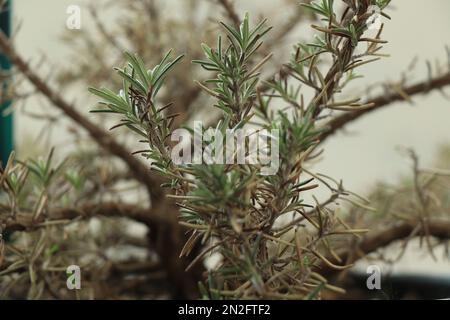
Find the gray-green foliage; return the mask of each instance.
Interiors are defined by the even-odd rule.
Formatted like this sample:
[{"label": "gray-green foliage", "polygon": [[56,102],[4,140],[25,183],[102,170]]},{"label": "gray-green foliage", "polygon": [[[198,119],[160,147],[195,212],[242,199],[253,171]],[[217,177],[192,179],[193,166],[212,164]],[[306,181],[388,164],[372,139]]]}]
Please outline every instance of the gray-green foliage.
[{"label": "gray-green foliage", "polygon": [[[314,298],[325,288],[330,288],[314,268],[315,264],[325,261],[328,254],[334,252],[332,239],[354,232],[338,220],[331,210],[316,203],[305,204],[304,194],[318,186],[313,181],[327,185],[332,192],[332,199],[349,196],[339,182],[334,188],[321,177],[304,170],[304,163],[312,156],[323,128],[317,122],[324,109],[343,105],[334,101],[334,93],[343,89],[337,84],[344,73],[351,74],[357,66],[353,58],[354,50],[366,28],[364,21],[349,19],[337,20],[332,1],[326,0],[306,6],[325,18],[328,26],[316,28],[323,34],[314,43],[298,45],[292,60],[286,67],[288,76],[316,92],[310,103],[305,104],[301,89],[288,84],[286,73],[260,84],[260,70],[272,55],[261,58],[259,53],[264,37],[270,30],[264,20],[252,28],[247,14],[239,28],[222,23],[226,38],[218,37],[216,48],[202,44],[206,59],[193,61],[211,74],[211,79],[197,84],[216,101],[214,105],[224,112],[216,130],[223,132],[229,128],[242,128],[251,122],[264,129],[278,129],[280,133],[280,168],[274,176],[261,176],[255,165],[174,165],[170,159],[171,145],[166,141],[172,130],[168,106],[158,106],[157,93],[167,72],[179,59],[169,62],[166,56],[154,71],[147,71],[142,61],[132,54],[126,54],[128,65],[117,73],[125,80],[119,96],[105,89],[90,91],[105,100],[109,111],[121,114],[124,119],[120,123],[139,133],[150,147],[143,155],[150,155],[152,166],[171,181],[167,185],[175,192],[170,197],[176,200],[181,209],[181,222],[192,231],[181,256],[187,255],[197,243],[203,244],[204,252],[192,262],[197,263],[208,254],[215,253],[222,257],[219,265],[209,271],[208,281],[200,286],[205,298],[239,297],[300,298]],[[330,54],[333,62],[328,74],[323,75],[318,65],[326,63],[327,59],[320,59],[323,54]],[[371,1],[362,1],[353,13],[347,12],[350,18],[368,8]],[[281,217],[293,216],[297,222],[278,227]],[[273,108],[280,101],[284,101],[290,108]],[[353,101],[351,106],[357,108],[358,104]],[[305,227],[305,223],[309,224],[313,231]],[[346,229],[345,233],[334,231]]]}]

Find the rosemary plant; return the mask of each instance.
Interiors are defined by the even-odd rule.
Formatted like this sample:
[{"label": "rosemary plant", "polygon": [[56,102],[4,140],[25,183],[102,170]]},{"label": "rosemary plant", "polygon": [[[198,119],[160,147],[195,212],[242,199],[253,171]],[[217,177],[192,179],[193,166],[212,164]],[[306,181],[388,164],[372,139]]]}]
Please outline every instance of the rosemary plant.
[{"label": "rosemary plant", "polygon": [[[226,38],[219,35],[215,49],[203,43],[206,60],[192,61],[215,76],[211,79],[197,85],[216,100],[215,106],[223,111],[222,119],[216,129],[225,134],[225,130],[243,128],[253,122],[263,129],[279,129],[280,166],[278,172],[271,176],[259,175],[258,166],[237,164],[219,165],[176,165],[171,160],[171,123],[175,116],[169,113],[170,105],[158,106],[156,97],[167,73],[181,57],[169,62],[168,53],[154,69],[147,70],[139,57],[126,53],[127,67],[117,70],[124,83],[119,96],[106,89],[89,89],[103,99],[108,108],[102,111],[122,114],[123,118],[118,126],[125,125],[142,136],[150,148],[141,152],[152,161],[152,167],[170,180],[166,184],[174,193],[168,196],[176,200],[181,212],[181,224],[192,230],[180,256],[188,255],[196,244],[200,243],[204,249],[192,262],[187,269],[212,254],[221,256],[220,263],[209,271],[207,282],[201,285],[203,298],[315,298],[322,289],[341,290],[328,284],[317,268],[317,264],[324,263],[338,269],[345,269],[350,265],[336,265],[326,257],[335,254],[334,246],[344,234],[357,234],[365,231],[351,229],[336,217],[333,211],[317,202],[305,203],[306,194],[322,183],[330,187],[333,201],[349,195],[338,182],[334,188],[322,178],[306,169],[308,161],[313,158],[320,134],[326,129],[317,122],[324,110],[339,109],[356,109],[371,107],[358,104],[356,99],[349,102],[336,102],[335,95],[345,87],[344,77],[351,78],[355,69],[371,60],[362,60],[367,56],[376,56],[380,48],[380,32],[375,39],[363,37],[371,13],[367,11],[372,1],[347,1],[348,6],[339,20],[335,14],[332,0],[306,6],[323,16],[324,26],[312,26],[321,33],[314,44],[300,44],[282,76],[275,78],[264,84],[260,84],[260,70],[271,57],[271,53],[259,61],[255,61],[264,37],[270,30],[265,20],[252,28],[247,14],[238,28],[221,22]],[[305,105],[299,95],[300,89],[289,90],[288,76],[309,87],[316,93],[310,103]],[[365,54],[355,55],[355,49],[361,42],[369,42]],[[319,64],[325,64],[325,53],[331,57],[331,64],[326,73],[322,73]],[[278,102],[280,97],[290,108],[274,108]],[[268,89],[257,89],[265,85]]]},{"label": "rosemary plant", "polygon": [[[317,299],[343,296],[346,285],[334,276],[350,268],[354,262],[396,240],[424,237],[431,256],[437,242],[431,236],[449,240],[450,236],[448,189],[448,172],[444,170],[421,170],[416,153],[407,150],[413,161],[413,179],[399,189],[380,188],[370,196],[374,203],[344,188],[343,182],[313,170],[325,139],[350,122],[375,109],[450,85],[450,70],[446,67],[426,81],[412,85],[404,81],[377,97],[368,100],[346,87],[359,76],[360,67],[383,58],[382,24],[373,32],[373,19],[391,19],[385,12],[390,0],[328,0],[304,1],[275,31],[263,20],[253,23],[248,14],[241,19],[230,1],[218,0],[231,23],[220,23],[219,36],[206,20],[196,21],[196,10],[202,1],[189,1],[185,16],[176,21],[161,14],[156,0],[124,0],[115,5],[126,13],[117,33],[110,33],[93,6],[90,12],[103,41],[95,41],[89,32],[76,33],[88,59],[76,60],[77,68],[60,72],[58,81],[68,85],[80,80],[95,85],[102,83],[104,87],[88,89],[101,101],[95,117],[88,118],[36,74],[0,32],[0,49],[41,94],[76,124],[73,134],[80,147],[64,161],[58,162],[53,148],[44,159],[19,161],[14,154],[0,169],[0,298],[190,298],[217,299]],[[286,63],[274,74],[272,64],[282,39],[302,20],[315,18],[310,31],[316,35],[312,41],[296,43]],[[81,267],[83,290],[69,291],[66,286],[66,267],[75,263]],[[252,161],[260,137],[268,132],[265,146],[258,157],[276,156],[276,170],[267,175],[264,162]],[[197,114],[193,109],[196,104],[204,106],[210,118],[207,126],[189,125]],[[118,77],[111,77],[106,57],[122,61],[125,50],[125,64],[115,70]],[[117,136],[107,132],[91,119],[107,122],[114,118]],[[169,46],[187,49],[191,59],[164,51]],[[130,137],[144,146],[133,153],[122,143]],[[145,236],[129,230],[136,222],[145,226]],[[178,140],[180,129],[194,135],[194,140]],[[82,144],[83,137],[77,127],[89,133],[89,147]],[[195,161],[174,161],[181,151]],[[80,53],[80,44],[68,36],[67,42]],[[329,191],[329,197],[319,198],[319,187]],[[242,130],[250,130],[251,136],[238,136]],[[200,31],[205,31],[203,42],[215,44],[200,44]],[[60,123],[51,116],[44,118],[51,123]],[[209,151],[197,156],[196,148]],[[196,135],[211,139],[198,141]]]}]

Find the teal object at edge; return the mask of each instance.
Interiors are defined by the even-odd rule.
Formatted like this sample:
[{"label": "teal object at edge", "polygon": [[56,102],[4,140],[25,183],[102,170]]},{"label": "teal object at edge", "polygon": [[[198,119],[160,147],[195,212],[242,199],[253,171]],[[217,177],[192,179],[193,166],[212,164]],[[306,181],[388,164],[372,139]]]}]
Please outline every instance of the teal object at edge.
[{"label": "teal object at edge", "polygon": [[[11,101],[9,101],[0,105],[0,160],[3,165],[5,165],[8,159],[8,158],[14,147],[13,140],[14,142],[13,131],[13,116],[11,112],[9,115],[4,116],[4,111],[11,105]],[[5,5],[6,9],[1,11],[0,16],[0,29],[9,37],[11,34],[11,10],[12,0],[7,0]],[[2,73],[11,71],[11,64],[7,57],[1,54],[0,55],[0,65]],[[0,84],[5,87],[7,83]]]}]

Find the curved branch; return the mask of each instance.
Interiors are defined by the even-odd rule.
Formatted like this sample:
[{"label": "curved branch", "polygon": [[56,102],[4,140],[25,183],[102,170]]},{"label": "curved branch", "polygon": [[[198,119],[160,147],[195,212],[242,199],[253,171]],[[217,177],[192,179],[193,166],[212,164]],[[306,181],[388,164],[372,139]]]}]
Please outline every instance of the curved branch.
[{"label": "curved branch", "polygon": [[234,6],[230,0],[218,0],[219,4],[224,8],[228,15],[230,19],[236,27],[239,27],[241,23],[240,19],[234,7]]},{"label": "curved branch", "polygon": [[[345,250],[339,253],[338,254],[341,259],[347,263],[352,263],[379,249],[383,248],[398,240],[404,239],[410,236],[411,234],[417,226],[417,224],[410,222],[402,222],[394,225],[385,227],[381,230],[374,230],[361,239],[355,248]],[[429,230],[426,231],[428,235],[441,239],[450,239],[450,220],[446,219],[439,219],[435,218],[428,221]],[[329,268],[326,264],[320,265],[322,275],[323,274],[327,274],[339,272],[339,271]],[[417,236],[421,236],[420,232]]]},{"label": "curved branch", "polygon": [[366,103],[375,105],[371,108],[345,113],[329,121],[327,125],[326,124],[327,129],[320,137],[321,144],[329,137],[349,123],[369,113],[396,102],[405,100],[405,95],[409,96],[421,94],[425,94],[433,90],[438,90],[450,85],[450,73],[437,77],[428,81],[426,81],[407,87],[401,89],[401,92],[392,93],[387,95],[383,94]]},{"label": "curved branch", "polygon": [[25,213],[19,214],[14,218],[10,218],[3,222],[4,226],[3,231],[9,232],[20,231],[31,231],[40,228],[45,225],[56,223],[60,221],[80,219],[88,219],[96,216],[115,217],[124,217],[132,219],[150,226],[166,224],[170,221],[161,219],[158,215],[153,215],[150,209],[145,209],[132,205],[108,202],[110,203],[90,204],[83,204],[76,208],[57,208],[50,211],[47,216],[37,220],[33,220],[33,215]]}]

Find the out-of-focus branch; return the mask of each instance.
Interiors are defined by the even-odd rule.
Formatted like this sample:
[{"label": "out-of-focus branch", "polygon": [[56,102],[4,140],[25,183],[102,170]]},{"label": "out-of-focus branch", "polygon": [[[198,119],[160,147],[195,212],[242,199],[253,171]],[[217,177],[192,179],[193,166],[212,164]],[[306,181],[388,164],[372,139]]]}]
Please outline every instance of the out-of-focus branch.
[{"label": "out-of-focus branch", "polygon": [[88,219],[96,216],[115,217],[126,217],[143,223],[150,226],[167,223],[167,222],[152,214],[151,209],[145,209],[132,205],[115,203],[90,204],[85,204],[81,205],[76,208],[59,208],[51,210],[45,219],[43,218],[34,222],[32,214],[18,214],[17,217],[8,219],[3,223],[5,224],[4,231],[10,232],[15,231],[29,231],[59,222],[64,221],[69,221],[79,219]]},{"label": "out-of-focus branch", "polygon": [[35,86],[37,90],[51,101],[53,105],[62,111],[75,122],[86,130],[94,140],[103,148],[112,154],[122,159],[127,165],[129,169],[137,180],[144,184],[148,191],[155,199],[162,197],[162,191],[160,187],[162,179],[150,172],[149,168],[136,158],[123,146],[116,141],[112,135],[102,129],[78,112],[75,107],[67,102],[56,92],[49,87],[46,82],[31,70],[28,64],[16,52],[2,31],[0,34],[0,49],[11,61],[26,78]]},{"label": "out-of-focus branch", "polygon": [[[281,25],[275,27],[274,32],[275,33],[271,38],[266,44],[266,48],[270,49],[274,48],[280,45],[280,42],[285,38],[301,23],[303,23],[309,20],[315,20],[315,15],[310,11],[305,9],[300,6],[297,6],[294,13]],[[299,3],[308,4],[313,0],[303,0]]]},{"label": "out-of-focus branch", "polygon": [[[388,226],[384,226],[384,228],[380,230],[374,230],[369,233],[360,240],[356,247],[338,253],[339,257],[348,264],[352,263],[379,249],[384,248],[395,241],[407,238],[414,232],[417,227],[417,223],[409,222],[403,222]],[[450,239],[450,220],[434,218],[429,220],[427,234],[440,239]],[[324,264],[320,266],[322,274],[339,272],[339,270],[334,270]],[[425,231],[421,231],[415,236],[420,236],[421,234],[425,234]]]},{"label": "out-of-focus branch", "polygon": [[98,30],[105,40],[110,43],[113,47],[117,49],[117,51],[121,53],[125,51],[123,47],[121,45],[116,39],[113,34],[110,33],[100,19],[97,12],[96,8],[92,5],[91,4],[88,8]]},{"label": "out-of-focus branch", "polygon": [[373,104],[373,107],[351,112],[347,112],[329,121],[327,125],[328,129],[320,136],[320,141],[323,142],[337,131],[349,123],[367,114],[398,101],[404,101],[406,97],[421,94],[425,94],[433,90],[438,90],[450,85],[450,73],[410,86],[402,88],[390,94],[383,94],[367,102]]},{"label": "out-of-focus branch", "polygon": [[225,10],[230,19],[236,27],[240,27],[239,26],[241,23],[241,21],[237,13],[233,4],[230,0],[218,0],[219,3]]},{"label": "out-of-focus branch", "polygon": [[173,128],[178,128],[188,120],[190,116],[190,110],[193,106],[193,104],[199,96],[201,92],[200,88],[197,86],[189,89],[183,90],[182,94],[175,94],[172,98],[173,102],[174,100],[173,112],[179,114],[179,116],[175,118],[173,124],[172,123]]}]

